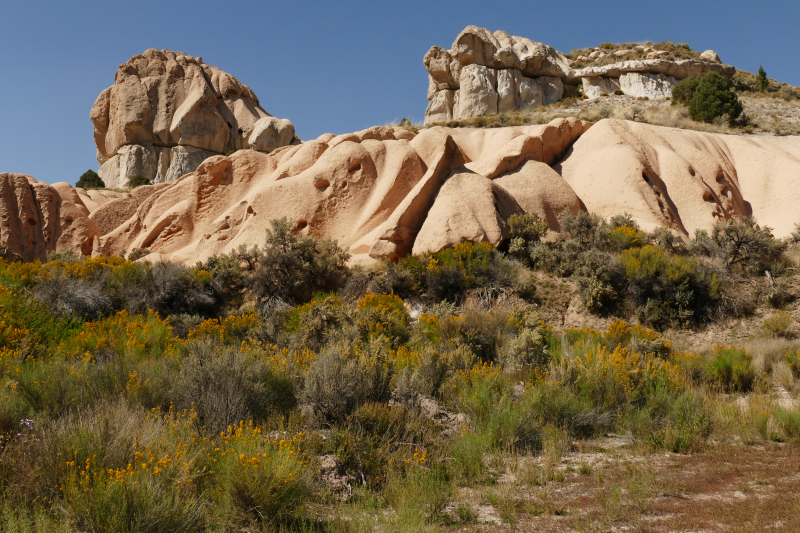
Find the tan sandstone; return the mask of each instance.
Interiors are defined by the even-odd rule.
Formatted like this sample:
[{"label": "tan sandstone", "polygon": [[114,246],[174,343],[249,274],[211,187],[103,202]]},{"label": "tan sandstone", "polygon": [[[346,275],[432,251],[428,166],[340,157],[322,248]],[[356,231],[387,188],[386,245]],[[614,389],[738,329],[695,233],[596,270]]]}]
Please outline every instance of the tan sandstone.
[{"label": "tan sandstone", "polygon": [[271,129],[263,120],[273,118],[261,106],[253,91],[230,74],[184,53],[167,50],[149,49],[141,55],[136,55],[118,68],[113,85],[100,93],[91,111],[98,162],[102,165],[99,174],[108,187],[123,187],[131,177],[140,174],[154,182],[170,182],[196,169],[203,160],[213,155],[251,147],[267,151],[294,141],[294,129],[285,119]]}]

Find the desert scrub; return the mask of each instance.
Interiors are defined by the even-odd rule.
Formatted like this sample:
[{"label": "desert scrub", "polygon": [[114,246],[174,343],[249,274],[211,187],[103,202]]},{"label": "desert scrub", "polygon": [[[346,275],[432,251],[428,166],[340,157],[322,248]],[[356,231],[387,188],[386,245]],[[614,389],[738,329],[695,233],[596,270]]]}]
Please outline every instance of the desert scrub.
[{"label": "desert scrub", "polygon": [[407,340],[409,335],[408,327],[409,317],[402,300],[394,294],[386,294],[380,295],[368,294],[359,300],[358,305],[359,315],[357,321],[361,329],[366,331],[365,340],[370,340],[375,338],[386,337],[393,341],[393,345],[397,346]]},{"label": "desert scrub", "polygon": [[768,318],[763,321],[763,325],[764,329],[769,336],[782,337],[787,336],[792,323],[792,317],[788,312],[780,310],[775,310]]},{"label": "desert scrub", "polygon": [[437,464],[449,450],[448,443],[441,437],[441,428],[427,418],[420,416],[418,410],[401,405],[387,405],[382,403],[368,402],[357,408],[344,423],[332,429],[327,447],[333,452],[347,474],[359,479],[373,490],[381,490],[390,481],[396,481],[419,470],[429,469]]},{"label": "desert scrub", "polygon": [[706,378],[712,385],[717,386],[726,392],[748,392],[752,389],[755,379],[755,373],[752,362],[752,356],[744,349],[717,344],[711,354],[706,369]]},{"label": "desert scrub", "polygon": [[302,450],[303,434],[299,433],[288,438],[265,438],[261,429],[250,422],[241,421],[221,432],[218,441],[209,442],[208,464],[216,486],[211,496],[227,509],[240,516],[234,518],[248,518],[260,522],[273,525],[288,522],[295,517],[310,493],[310,473],[306,466],[307,460]]},{"label": "desert scrub", "polygon": [[672,256],[659,247],[648,245],[643,247],[624,251],[621,256],[621,261],[626,273],[629,298],[630,303],[643,323],[660,328],[673,324],[685,325],[707,321],[712,308],[720,298],[719,283],[716,273],[706,271],[694,257]]},{"label": "desert scrub", "polygon": [[206,506],[196,483],[205,464],[202,451],[192,447],[191,413],[171,413],[165,416],[155,413],[147,414],[122,402],[103,406],[87,417],[69,416],[53,424],[41,437],[42,447],[35,451],[43,467],[41,481],[50,488],[62,498],[70,516],[84,529],[110,531],[143,531],[161,526],[174,531],[190,531],[204,526]]},{"label": "desert scrub", "polygon": [[326,346],[310,364],[303,376],[302,387],[299,392],[299,401],[306,410],[323,422],[342,421],[360,405],[367,402],[384,401],[388,398],[393,369],[388,359],[389,350],[385,339],[376,339],[368,343],[343,340]]},{"label": "desert scrub", "polygon": [[309,302],[315,293],[337,290],[343,286],[347,276],[348,270],[345,264],[349,258],[349,253],[339,247],[335,240],[328,239],[318,240],[312,237],[293,233],[293,226],[288,219],[271,220],[271,229],[267,230],[265,244],[258,258],[258,265],[250,276],[248,283],[250,289],[258,298],[275,297],[294,303]]},{"label": "desert scrub", "polygon": [[608,238],[610,247],[614,250],[621,251],[633,248],[638,248],[643,246],[648,243],[648,235],[644,232],[634,227],[624,225],[616,228],[609,232]]}]

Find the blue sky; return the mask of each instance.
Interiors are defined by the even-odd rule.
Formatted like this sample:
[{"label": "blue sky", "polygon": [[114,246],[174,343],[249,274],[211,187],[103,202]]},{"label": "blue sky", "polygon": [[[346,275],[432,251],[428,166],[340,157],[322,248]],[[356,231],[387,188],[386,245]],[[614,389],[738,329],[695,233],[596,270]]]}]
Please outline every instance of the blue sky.
[{"label": "blue sky", "polygon": [[193,55],[232,74],[252,88],[269,114],[292,120],[300,137],[310,140],[325,132],[345,133],[407,117],[421,121],[426,105],[427,77],[421,60],[432,44],[449,48],[456,35],[469,23],[542,41],[564,52],[605,42],[662,41],[686,42],[696,50],[715,49],[724,62],[755,72],[762,63],[771,78],[800,86],[800,3],[796,0],[727,1],[677,0],[658,2],[620,0],[553,2],[458,1],[349,2],[251,1],[73,1],[3,0],[0,6],[0,172],[27,173],[45,182],[74,181],[88,168],[97,169],[89,112],[98,93],[112,84],[117,66],[148,48],[167,48]]}]

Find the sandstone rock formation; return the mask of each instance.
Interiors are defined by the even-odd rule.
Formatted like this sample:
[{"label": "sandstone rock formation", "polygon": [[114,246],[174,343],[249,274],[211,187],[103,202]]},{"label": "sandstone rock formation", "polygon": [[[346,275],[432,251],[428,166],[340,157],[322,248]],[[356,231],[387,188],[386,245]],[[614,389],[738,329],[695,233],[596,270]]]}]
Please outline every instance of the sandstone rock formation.
[{"label": "sandstone rock formation", "polygon": [[249,148],[266,151],[295,142],[294,128],[288,120],[279,121],[262,109],[254,93],[234,77],[187,54],[165,50],[150,49],[135,56],[117,69],[114,85],[100,93],[91,111],[98,162],[102,165],[99,174],[108,187],[123,187],[131,177],[141,174],[155,183],[171,182],[192,171],[206,158],[231,151]]},{"label": "sandstone rock formation", "polygon": [[800,219],[796,206],[800,199],[800,138],[758,136],[757,137],[713,134],[654,126],[634,122],[611,119],[598,122],[572,146],[568,155],[554,168],[581,199],[587,210],[605,217],[625,212],[631,214],[646,230],[664,224],[686,237],[701,229],[710,230],[714,222],[736,215],[753,216],[760,224],[770,226],[777,237],[788,237]]},{"label": "sandstone rock formation", "polygon": [[[425,124],[464,119],[485,114],[517,110],[555,103],[566,95],[578,95],[578,84],[583,86],[584,94],[591,99],[619,88],[629,95],[658,98],[670,95],[673,87],[683,78],[716,72],[729,79],[736,73],[734,67],[721,64],[718,56],[711,50],[702,53],[701,60],[685,59],[672,61],[661,58],[667,52],[651,50],[647,59],[622,61],[602,66],[591,66],[578,70],[572,69],[567,56],[546,45],[499,31],[495,32],[469,25],[456,39],[449,51],[435,45],[424,56],[423,63],[429,74],[428,105],[425,115]],[[621,60],[633,54],[636,50],[617,50],[613,55]],[[583,60],[605,57],[601,51],[595,51]]]},{"label": "sandstone rock formation", "polygon": [[716,221],[739,215],[753,215],[759,223],[770,226],[778,238],[790,235],[800,218],[795,206],[800,202],[800,140],[788,137],[748,137],[703,133],[611,119],[593,125],[573,119],[558,119],[547,125],[489,129],[432,127],[415,134],[402,128],[378,127],[343,135],[326,134],[301,145],[280,147],[268,153],[242,149],[230,156],[214,156],[175,182],[138,187],[129,194],[76,189],[65,183],[49,186],[24,175],[0,174],[0,243],[6,256],[42,260],[52,250],[74,250],[85,255],[109,254],[144,247],[154,252],[149,257],[192,263],[245,244],[261,244],[271,219],[286,217],[295,222],[295,231],[321,238],[332,237],[353,254],[355,261],[397,257],[453,245],[467,239],[498,244],[508,237],[506,221],[513,213],[534,212],[547,219],[550,230],[560,232],[559,217],[564,209],[589,211],[607,217],[627,212],[647,230],[664,224],[686,239],[699,229],[710,229]]}]

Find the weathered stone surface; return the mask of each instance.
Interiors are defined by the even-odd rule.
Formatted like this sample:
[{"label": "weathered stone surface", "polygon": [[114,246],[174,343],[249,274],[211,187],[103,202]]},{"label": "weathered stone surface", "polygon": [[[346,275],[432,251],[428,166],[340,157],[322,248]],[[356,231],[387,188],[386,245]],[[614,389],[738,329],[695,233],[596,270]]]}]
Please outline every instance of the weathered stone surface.
[{"label": "weathered stone surface", "polygon": [[453,120],[454,96],[454,91],[450,90],[443,90],[437,92],[431,100],[426,110],[425,117],[425,124],[450,121]]},{"label": "weathered stone surface", "polygon": [[543,97],[543,103],[546,105],[550,105],[555,103],[562,99],[564,92],[564,86],[560,78],[545,76],[543,76],[538,78],[542,87]]},{"label": "weathered stone surface", "polygon": [[[116,73],[114,85],[101,92],[91,110],[90,117],[93,123],[98,162],[102,164],[100,175],[108,186],[124,187],[132,176],[140,174],[157,183],[181,174],[186,168],[169,168],[174,161],[184,162],[171,149],[178,145],[207,153],[218,154],[250,147],[249,139],[258,121],[271,116],[260,107],[258,99],[252,91],[233,76],[184,53],[165,50],[149,49],[120,66]],[[294,134],[286,143],[293,142]]]},{"label": "weathered stone surface", "polygon": [[620,89],[619,80],[611,78],[605,78],[598,76],[586,77],[582,78],[583,93],[589,99],[594,99],[598,98],[605,93],[613,93],[616,89]]},{"label": "weathered stone surface", "polygon": [[48,252],[54,250],[61,233],[59,214],[61,199],[56,190],[52,187],[24,174],[0,173],[0,255],[11,258],[16,258],[26,261],[37,259],[44,260]]},{"label": "weathered stone surface", "polygon": [[498,94],[496,88],[496,73],[489,68],[475,64],[469,64],[462,69],[460,79],[460,87],[458,91],[458,104],[453,114],[455,119],[463,119],[498,112]]},{"label": "weathered stone surface", "polygon": [[[432,47],[423,59],[429,78],[427,97],[430,103],[426,112],[426,123],[441,122],[446,120],[468,118],[488,113],[510,111],[554,103],[563,98],[579,96],[578,85],[588,79],[584,92],[590,98],[595,98],[604,92],[611,92],[620,87],[620,77],[635,72],[644,76],[629,76],[626,82],[632,94],[651,97],[660,97],[670,92],[672,81],[715,72],[730,80],[736,68],[721,63],[713,51],[707,51],[698,59],[667,60],[662,58],[667,52],[643,46],[613,52],[613,57],[623,59],[639,53],[646,53],[648,58],[617,62],[609,65],[592,66],[577,70],[571,68],[569,58],[549,46],[500,31],[491,32],[484,28],[469,26],[458,35],[450,51],[437,46]],[[601,59],[609,54],[595,48],[588,56],[581,56],[577,60]],[[458,89],[452,96],[452,107],[450,103],[451,95],[441,91]],[[495,92],[498,100],[494,106]]]},{"label": "weathered stone surface", "polygon": [[289,145],[295,137],[295,132],[293,124],[288,119],[278,119],[274,117],[264,117],[257,121],[249,138],[249,144],[251,149],[268,153],[280,147]]},{"label": "weathered stone surface", "polygon": [[558,231],[558,215],[565,209],[585,209],[606,217],[627,211],[647,230],[663,224],[685,237],[731,216],[751,215],[781,238],[790,234],[799,220],[796,207],[800,199],[800,143],[797,138],[745,137],[687,131],[611,119],[592,125],[575,119],[557,119],[546,125],[487,129],[432,127],[414,135],[401,128],[378,127],[339,136],[324,135],[314,141],[265,153],[249,150],[206,159],[195,171],[175,182],[137,188],[129,194],[77,190],[66,184],[49,186],[23,175],[0,174],[0,240],[9,255],[30,259],[44,257],[51,249],[72,249],[85,254],[111,253],[138,248],[154,249],[153,258],[190,263],[261,241],[270,220],[286,216],[295,222],[297,232],[320,238],[334,238],[358,260],[394,258],[471,239],[497,243],[506,237],[505,222],[514,213],[535,211],[547,219],[551,230]]},{"label": "weathered stone surface", "polygon": [[100,207],[88,216],[94,223],[98,229],[101,235],[111,232],[135,214],[139,204],[133,197],[123,197],[107,203]]},{"label": "weathered stone surface", "polygon": [[661,98],[671,96],[673,88],[679,83],[674,77],[669,77],[662,74],[653,74],[632,72],[621,75],[619,79],[619,88],[627,95],[635,97]]},{"label": "weathered stone surface", "polygon": [[544,95],[540,81],[537,79],[523,77],[520,79],[519,92],[519,108],[521,109],[534,108],[543,105]]},{"label": "weathered stone surface", "polygon": [[633,60],[601,66],[591,66],[575,71],[575,77],[587,77],[600,76],[614,78],[618,78],[623,74],[631,72],[658,74],[674,77],[679,80],[692,76],[701,76],[711,72],[715,72],[730,80],[736,71],[734,66],[692,59],[685,59],[672,61],[664,59],[645,59],[643,60]]},{"label": "weathered stone surface", "polygon": [[[159,147],[136,145],[121,146],[116,154],[107,160],[97,172],[107,187],[112,188],[124,188],[130,179],[137,175],[141,175],[152,180],[158,175],[162,167],[162,153],[170,150]],[[167,161],[166,167],[170,166]]]},{"label": "weathered stone surface", "polygon": [[520,81],[522,77],[518,70],[510,69],[497,71],[498,112],[507,112],[519,108],[520,100]]},{"label": "weathered stone surface", "polygon": [[466,240],[477,242],[489,242],[495,246],[508,236],[508,230],[496,207],[495,188],[491,181],[477,174],[462,172],[450,176],[441,188],[416,238],[413,250],[414,254],[430,251],[436,251],[448,246],[452,246]]},{"label": "weathered stone surface", "polygon": [[189,146],[177,146],[172,148],[168,151],[169,163],[167,173],[162,177],[158,176],[151,181],[154,183],[163,183],[172,182],[189,173],[194,172],[203,161],[218,154],[204,150]]},{"label": "weathered stone surface", "polygon": [[711,50],[706,50],[699,56],[705,61],[709,61],[714,62],[721,63],[721,59],[715,51]]},{"label": "weathered stone surface", "polygon": [[423,59],[423,64],[430,74],[431,78],[436,90],[445,89],[458,89],[458,77],[454,78],[450,66],[454,59],[447,50],[438,46],[433,46],[426,54]]}]

